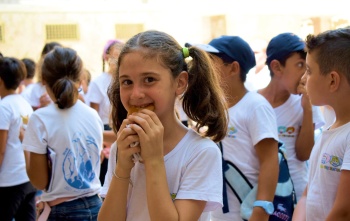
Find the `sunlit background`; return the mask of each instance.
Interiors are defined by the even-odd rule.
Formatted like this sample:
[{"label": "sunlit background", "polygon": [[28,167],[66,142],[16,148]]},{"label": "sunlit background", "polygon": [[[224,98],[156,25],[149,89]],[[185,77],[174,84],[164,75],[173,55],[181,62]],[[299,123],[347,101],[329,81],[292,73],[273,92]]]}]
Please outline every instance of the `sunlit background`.
[{"label": "sunlit background", "polygon": [[146,30],[155,29],[169,33],[179,41],[182,45],[186,42],[206,43],[215,37],[222,35],[239,35],[256,48],[257,42],[267,42],[274,36],[282,32],[293,32],[303,38],[310,34],[316,34],[329,29],[333,29],[349,25],[350,15],[348,7],[345,0],[226,0],[112,0],[62,0],[58,1],[48,0],[0,0],[0,52],[6,56],[21,58],[28,57],[38,61],[42,48],[46,42],[57,41],[78,51],[84,62],[85,66],[94,77],[102,72],[102,53],[103,47],[107,40],[115,38],[125,41],[136,33]]}]

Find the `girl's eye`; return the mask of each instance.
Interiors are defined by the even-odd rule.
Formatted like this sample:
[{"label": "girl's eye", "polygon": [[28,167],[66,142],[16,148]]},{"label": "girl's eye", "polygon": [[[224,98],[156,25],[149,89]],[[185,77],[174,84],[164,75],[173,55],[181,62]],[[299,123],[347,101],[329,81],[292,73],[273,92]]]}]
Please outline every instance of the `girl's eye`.
[{"label": "girl's eye", "polygon": [[146,83],[150,83],[156,80],[152,77],[146,77],[145,80]]},{"label": "girl's eye", "polygon": [[129,80],[125,80],[121,82],[121,85],[129,85],[133,83]]}]

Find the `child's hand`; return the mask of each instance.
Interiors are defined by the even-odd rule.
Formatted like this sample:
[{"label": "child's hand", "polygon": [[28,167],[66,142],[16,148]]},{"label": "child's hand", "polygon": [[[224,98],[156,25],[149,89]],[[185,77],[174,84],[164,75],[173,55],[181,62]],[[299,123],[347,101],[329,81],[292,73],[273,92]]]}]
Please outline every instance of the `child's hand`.
[{"label": "child's hand", "polygon": [[40,107],[44,107],[48,105],[49,103],[50,105],[51,100],[48,94],[46,93],[42,95],[41,96],[39,102],[40,100]]},{"label": "child's hand", "polygon": [[118,169],[126,170],[124,171],[129,170],[129,171],[133,168],[134,164],[132,160],[134,152],[135,153],[139,153],[140,151],[140,147],[138,146],[130,147],[130,144],[139,141],[139,138],[135,131],[127,126],[131,123],[129,119],[125,119],[122,124],[117,134],[117,145],[118,149],[117,158],[117,166],[121,168]]},{"label": "child's hand", "polygon": [[163,137],[164,129],[162,124],[156,114],[152,111],[145,109],[141,110],[141,111],[128,116],[129,120],[134,123],[128,126],[138,134],[141,150],[141,156],[144,162],[147,163],[147,161],[163,159],[164,154],[163,153]]},{"label": "child's hand", "polygon": [[307,80],[306,75],[302,75],[304,76],[302,77],[297,88],[297,93],[302,96],[301,103],[302,108],[305,110],[305,109],[309,109],[312,110],[312,107],[311,102],[307,93],[306,88],[306,82]]}]

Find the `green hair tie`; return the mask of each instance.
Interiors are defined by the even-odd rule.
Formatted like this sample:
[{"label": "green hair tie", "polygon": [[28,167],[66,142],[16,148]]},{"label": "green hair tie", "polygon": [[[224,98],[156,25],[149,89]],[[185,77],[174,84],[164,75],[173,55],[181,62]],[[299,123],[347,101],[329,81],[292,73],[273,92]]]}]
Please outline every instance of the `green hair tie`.
[{"label": "green hair tie", "polygon": [[184,47],[183,46],[182,51],[184,58],[185,58],[189,57],[189,49],[186,47]]}]

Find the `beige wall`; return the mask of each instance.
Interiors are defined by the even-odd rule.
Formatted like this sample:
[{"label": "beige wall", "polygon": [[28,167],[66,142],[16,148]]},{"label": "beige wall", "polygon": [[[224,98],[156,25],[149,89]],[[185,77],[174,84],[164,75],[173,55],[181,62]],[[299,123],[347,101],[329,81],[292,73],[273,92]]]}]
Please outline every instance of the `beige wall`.
[{"label": "beige wall", "polygon": [[[7,56],[12,56],[20,58],[27,57],[38,60],[43,46],[46,42],[45,33],[45,24],[79,24],[79,40],[59,41],[64,45],[77,50],[84,62],[87,69],[91,71],[93,77],[97,76],[102,70],[101,56],[103,47],[107,40],[115,37],[115,23],[143,23],[146,30],[153,29],[164,31],[174,36],[182,45],[186,42],[192,42],[205,43],[220,34],[238,35],[250,42],[257,38],[267,40],[280,33],[290,31],[304,37],[312,30],[318,32],[332,28],[333,15],[330,11],[324,15],[315,13],[283,13],[265,9],[258,10],[254,8],[244,11],[243,9],[249,8],[251,0],[240,8],[232,6],[222,6],[218,8],[214,1],[205,0],[199,1],[188,1],[182,0],[161,5],[159,0],[146,0],[140,1],[132,0],[133,5],[120,4],[104,1],[97,5],[90,4],[88,0],[84,6],[84,1],[76,1],[80,4],[72,4],[67,1],[59,6],[48,5],[4,4],[0,4],[0,24],[3,28],[3,40],[0,44],[0,51]],[[315,18],[318,23],[316,28],[305,27],[305,22],[310,18]],[[224,16],[225,22],[213,23],[213,16]],[[224,24],[224,28],[217,27],[213,24]],[[228,3],[233,1],[215,0]]]}]

